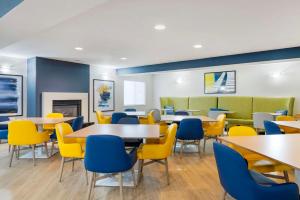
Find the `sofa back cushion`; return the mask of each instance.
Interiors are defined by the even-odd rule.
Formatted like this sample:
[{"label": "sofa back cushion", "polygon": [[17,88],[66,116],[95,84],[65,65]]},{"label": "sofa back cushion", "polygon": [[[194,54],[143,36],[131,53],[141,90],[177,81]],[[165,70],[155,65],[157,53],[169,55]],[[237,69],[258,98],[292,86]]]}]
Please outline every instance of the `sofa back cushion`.
[{"label": "sofa back cushion", "polygon": [[169,98],[169,103],[174,106],[175,111],[178,110],[188,110],[188,104],[189,98],[187,97],[171,97],[173,98]]},{"label": "sofa back cushion", "polygon": [[274,112],[278,110],[288,110],[288,115],[293,115],[294,99],[295,101],[294,97],[279,98],[269,97],[253,97],[253,112]]},{"label": "sofa back cushion", "polygon": [[217,97],[203,96],[199,97],[190,97],[189,100],[189,109],[192,110],[200,110],[200,112],[193,112],[193,114],[198,115],[208,115],[208,112],[210,108],[216,108],[217,106]]},{"label": "sofa back cushion", "polygon": [[225,96],[221,97],[218,97],[218,108],[224,109],[235,112],[227,115],[228,118],[245,119],[252,119],[252,112],[253,114],[252,108],[253,104],[252,97],[232,96]]}]

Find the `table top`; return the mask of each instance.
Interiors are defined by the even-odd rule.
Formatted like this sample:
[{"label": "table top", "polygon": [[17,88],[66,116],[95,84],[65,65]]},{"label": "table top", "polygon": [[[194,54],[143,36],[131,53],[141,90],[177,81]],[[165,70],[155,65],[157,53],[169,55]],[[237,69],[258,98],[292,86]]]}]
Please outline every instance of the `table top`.
[{"label": "table top", "polygon": [[73,120],[74,118],[75,120],[75,117],[71,117],[57,118],[53,118],[37,117],[19,117],[21,118],[17,117],[19,118],[10,118],[10,121],[6,121],[0,122],[0,124],[7,124],[12,121],[17,120],[29,120],[33,122],[33,123],[38,125],[45,124],[55,124],[64,122]]},{"label": "table top", "polygon": [[159,125],[152,125],[140,124],[136,125],[120,124],[94,124],[96,125],[89,126],[66,136],[64,137],[73,138],[85,138],[90,135],[114,135],[129,139],[140,138],[159,138],[160,134]]},{"label": "table top", "polygon": [[131,112],[132,111],[128,112],[123,112],[130,116],[134,116],[132,115],[137,116],[145,116],[146,114],[146,112],[144,111],[137,111]]},{"label": "table top", "polygon": [[269,135],[247,136],[221,137],[218,139],[238,146],[254,152],[267,157],[288,165],[299,170],[300,170],[300,159],[299,155],[300,149],[300,134],[284,134],[280,135]]},{"label": "table top", "polygon": [[300,121],[272,121],[275,123],[281,126],[284,126],[293,128],[300,129]]},{"label": "table top", "polygon": [[218,120],[210,118],[206,116],[192,116],[176,115],[161,115],[161,121],[170,121],[179,122],[184,119],[196,118],[201,120],[203,122],[215,122]]}]

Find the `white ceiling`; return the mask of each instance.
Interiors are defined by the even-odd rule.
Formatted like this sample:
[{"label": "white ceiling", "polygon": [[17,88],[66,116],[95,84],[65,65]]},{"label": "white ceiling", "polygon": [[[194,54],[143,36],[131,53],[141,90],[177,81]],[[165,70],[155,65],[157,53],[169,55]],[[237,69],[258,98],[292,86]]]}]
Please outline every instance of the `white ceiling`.
[{"label": "white ceiling", "polygon": [[[119,68],[209,57],[291,47],[300,46],[300,10],[300,0],[225,0],[93,0],[26,0],[8,14],[0,19],[0,65],[3,57],[27,58],[36,56],[47,57],[96,65],[110,66]],[[163,31],[154,31],[153,26],[160,23],[166,25],[167,29]],[[191,46],[199,43],[204,46],[200,49],[195,49]],[[83,51],[74,51],[77,46],[84,47]],[[128,57],[127,61],[120,60],[121,57]]]}]

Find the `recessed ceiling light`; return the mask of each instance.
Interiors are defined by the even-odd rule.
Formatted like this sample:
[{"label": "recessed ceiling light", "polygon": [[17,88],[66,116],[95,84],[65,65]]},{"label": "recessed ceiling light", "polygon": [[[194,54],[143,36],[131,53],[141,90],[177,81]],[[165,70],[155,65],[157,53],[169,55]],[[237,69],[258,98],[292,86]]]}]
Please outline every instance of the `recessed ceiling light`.
[{"label": "recessed ceiling light", "polygon": [[154,26],[154,29],[159,30],[165,30],[166,28],[167,27],[163,24],[158,24]]},{"label": "recessed ceiling light", "polygon": [[129,58],[126,57],[122,57],[119,59],[123,60],[127,60]]},{"label": "recessed ceiling light", "polygon": [[81,47],[75,47],[74,49],[78,51],[82,51],[84,49]]},{"label": "recessed ceiling light", "polygon": [[192,46],[194,47],[193,48],[197,49],[202,48],[202,45],[200,44],[196,44]]}]

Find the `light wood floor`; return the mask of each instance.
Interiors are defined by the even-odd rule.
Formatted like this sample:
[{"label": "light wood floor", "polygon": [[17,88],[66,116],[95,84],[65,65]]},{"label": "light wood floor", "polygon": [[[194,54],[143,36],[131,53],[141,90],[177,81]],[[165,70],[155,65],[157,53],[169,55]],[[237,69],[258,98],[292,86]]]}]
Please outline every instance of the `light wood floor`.
[{"label": "light wood floor", "polygon": [[[17,160],[14,158],[12,167],[8,168],[9,159],[8,144],[0,144],[0,199],[30,199],[37,200],[58,199],[67,200],[86,199],[88,187],[86,185],[84,173],[81,161],[76,161],[74,172],[71,172],[71,163],[66,163],[62,183],[58,183],[58,174],[60,163],[60,158],[59,153],[49,159],[37,159],[37,167],[34,167],[31,159],[23,159]],[[197,199],[211,200],[223,198],[223,190],[219,183],[217,171],[212,151],[211,143],[208,143],[207,153],[200,158],[198,153],[185,153],[180,160],[179,154],[173,155],[169,160],[170,185],[167,187],[164,171],[164,166],[157,164],[149,165],[144,168],[144,175],[139,185],[135,189],[131,188],[124,188],[124,195],[125,199],[143,199],[147,200],[166,199],[186,199],[190,200]],[[93,195],[94,199],[119,199],[119,187],[98,187],[94,189]]]}]

